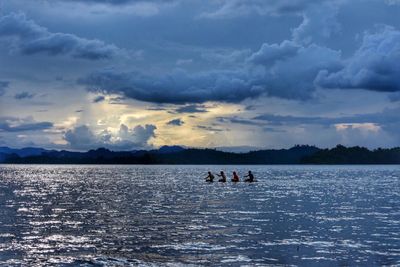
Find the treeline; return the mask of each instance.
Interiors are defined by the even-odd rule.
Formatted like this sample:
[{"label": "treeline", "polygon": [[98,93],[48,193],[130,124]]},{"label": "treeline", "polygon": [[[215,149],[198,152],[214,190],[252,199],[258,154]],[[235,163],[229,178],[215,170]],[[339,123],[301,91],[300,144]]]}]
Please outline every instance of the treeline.
[{"label": "treeline", "polygon": [[334,148],[330,149],[322,149],[311,155],[304,157],[301,161],[302,164],[400,164],[400,147],[395,148],[385,149],[379,148],[374,150],[370,150],[366,148],[357,146],[355,147],[347,147],[339,145]]},{"label": "treeline", "polygon": [[339,145],[331,149],[320,149],[314,146],[302,145],[288,149],[252,151],[245,153],[237,153],[225,152],[213,149],[188,149],[176,146],[170,147],[163,147],[157,150],[144,151],[118,152],[111,151],[103,148],[86,152],[52,151],[43,150],[37,151],[31,148],[27,154],[27,149],[23,150],[7,149],[0,150],[0,162],[4,163],[25,164],[400,164],[400,148],[370,150],[362,147],[346,147]]}]

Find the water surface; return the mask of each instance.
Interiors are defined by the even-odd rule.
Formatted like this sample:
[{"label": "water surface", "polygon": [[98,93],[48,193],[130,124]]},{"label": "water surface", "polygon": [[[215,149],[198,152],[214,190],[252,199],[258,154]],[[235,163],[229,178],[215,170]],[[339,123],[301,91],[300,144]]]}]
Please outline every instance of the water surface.
[{"label": "water surface", "polygon": [[[400,166],[392,166],[122,166],[0,165],[0,265],[14,266],[99,266],[218,265],[276,266],[281,265],[321,266],[364,265],[372,266],[391,265],[400,265]],[[221,168],[230,173],[235,170],[242,175],[249,169],[253,170],[259,182],[251,184],[240,183],[210,184],[203,182],[207,170],[218,172]]]}]

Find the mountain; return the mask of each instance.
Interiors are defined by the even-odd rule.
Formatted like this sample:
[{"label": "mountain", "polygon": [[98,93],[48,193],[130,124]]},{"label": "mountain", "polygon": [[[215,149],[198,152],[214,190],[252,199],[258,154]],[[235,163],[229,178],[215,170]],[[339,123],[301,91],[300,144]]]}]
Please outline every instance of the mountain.
[{"label": "mountain", "polygon": [[36,148],[31,148],[15,149],[4,147],[0,147],[0,163],[7,163],[51,164],[400,164],[400,148],[382,149],[371,150],[361,147],[346,147],[339,145],[331,149],[320,149],[314,146],[298,145],[289,149],[272,149],[253,151],[242,153],[225,152],[215,149],[208,149],[186,148],[179,146],[164,146],[158,149],[151,150],[125,151],[111,151],[105,148],[101,148],[84,152],[74,152],[63,150],[59,151]]},{"label": "mountain", "polygon": [[14,149],[7,147],[0,147],[0,154],[15,154],[21,157],[34,156],[40,155],[43,153],[48,152],[50,151],[42,148],[40,148],[28,147],[20,149]]}]

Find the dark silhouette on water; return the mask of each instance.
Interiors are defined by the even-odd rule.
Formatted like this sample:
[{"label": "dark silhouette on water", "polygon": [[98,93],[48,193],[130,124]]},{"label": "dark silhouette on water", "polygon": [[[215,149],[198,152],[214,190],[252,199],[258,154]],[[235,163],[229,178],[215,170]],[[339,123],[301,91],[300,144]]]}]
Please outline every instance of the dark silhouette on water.
[{"label": "dark silhouette on water", "polygon": [[219,182],[226,182],[227,180],[227,179],[225,174],[222,170],[219,175],[218,173],[217,176],[221,177],[221,179],[219,179]]},{"label": "dark silhouette on water", "polygon": [[231,181],[234,182],[239,182],[239,177],[236,172],[237,171],[233,171],[233,177]]},{"label": "dark silhouette on water", "polygon": [[243,176],[245,177],[249,177],[243,182],[254,182],[254,176],[250,170],[248,173],[248,175]]},{"label": "dark silhouette on water", "polygon": [[212,174],[209,170],[208,175],[206,178],[206,182],[213,182],[214,178],[215,178],[213,174]]}]

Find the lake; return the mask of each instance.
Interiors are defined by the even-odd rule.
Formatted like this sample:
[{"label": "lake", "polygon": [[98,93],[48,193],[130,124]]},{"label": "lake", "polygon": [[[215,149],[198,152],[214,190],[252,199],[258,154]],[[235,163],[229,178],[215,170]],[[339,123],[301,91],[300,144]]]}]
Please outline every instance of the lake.
[{"label": "lake", "polygon": [[[159,166],[9,165],[0,165],[0,266],[163,266],[168,265],[285,266],[289,265],[302,266],[365,266],[400,265],[400,166]],[[244,183],[205,183],[204,178],[209,170],[216,172],[225,170],[230,181],[232,171],[237,170],[241,177],[251,168],[258,182],[250,184]]]}]

